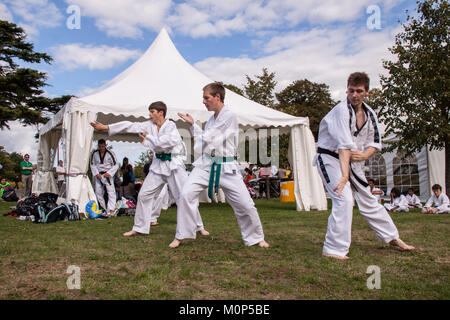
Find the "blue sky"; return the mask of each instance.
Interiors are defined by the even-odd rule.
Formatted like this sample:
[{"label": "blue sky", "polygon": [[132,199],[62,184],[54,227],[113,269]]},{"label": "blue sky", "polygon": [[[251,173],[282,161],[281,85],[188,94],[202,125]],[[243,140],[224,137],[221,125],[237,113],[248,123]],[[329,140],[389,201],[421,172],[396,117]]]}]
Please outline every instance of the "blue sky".
[{"label": "blue sky", "polygon": [[[372,80],[372,87],[379,87],[379,74],[384,73],[382,59],[393,59],[387,49],[393,45],[394,35],[401,31],[399,21],[405,22],[407,8],[412,14],[416,5],[415,1],[389,0],[315,0],[256,1],[242,0],[215,1],[210,0],[174,1],[170,0],[0,0],[0,19],[11,21],[23,27],[36,51],[49,53],[54,59],[51,65],[45,64],[30,66],[48,73],[48,85],[45,89],[46,95],[54,97],[66,94],[71,94],[81,97],[104,84],[131,65],[151,44],[163,26],[167,29],[175,45],[185,59],[210,78],[243,87],[246,75],[260,74],[263,66],[276,73],[277,91],[281,90],[293,81],[306,78],[312,81],[329,85],[333,98],[342,99],[347,75],[354,71],[367,71]],[[33,138],[36,127],[24,128],[13,122],[10,130],[1,131],[0,143],[9,152],[15,151],[31,154],[31,161],[36,161],[37,146]],[[131,159],[135,160],[143,149],[134,144],[119,143],[113,145],[119,159],[132,153]],[[74,22],[74,12],[66,12],[71,5],[80,10],[80,29],[67,28],[67,21]]]}]

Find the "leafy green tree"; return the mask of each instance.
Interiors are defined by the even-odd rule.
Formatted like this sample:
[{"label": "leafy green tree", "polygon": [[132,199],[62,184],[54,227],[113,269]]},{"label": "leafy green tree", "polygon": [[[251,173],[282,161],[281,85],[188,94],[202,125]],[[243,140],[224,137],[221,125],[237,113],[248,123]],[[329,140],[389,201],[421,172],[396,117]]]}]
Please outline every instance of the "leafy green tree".
[{"label": "leafy green tree", "polygon": [[394,134],[399,138],[391,144],[388,150],[392,150],[396,148],[409,154],[420,150],[423,146],[428,146],[430,150],[445,148],[446,182],[447,193],[450,193],[450,111],[449,107],[450,97],[449,81],[450,83],[449,46],[450,15],[448,0],[427,0],[417,2],[417,13],[412,16],[408,15],[406,23],[402,24],[403,31],[395,36],[395,45],[388,50],[397,57],[396,61],[383,61],[383,67],[389,71],[387,75],[381,76],[384,102],[380,114],[380,118],[387,126],[387,134]]},{"label": "leafy green tree", "polygon": [[328,85],[324,84],[315,83],[305,79],[295,81],[280,92],[275,95],[279,102],[276,106],[277,110],[299,117],[309,117],[310,128],[315,138],[317,140],[319,124],[322,119],[331,109],[337,102],[332,100]]},{"label": "leafy green tree", "polygon": [[224,84],[224,83],[219,81],[218,83],[222,84],[225,88],[230,90],[242,96],[244,96],[244,91],[238,87],[232,84]]},{"label": "leafy green tree", "polygon": [[246,74],[247,83],[244,87],[244,91],[245,95],[248,99],[252,100],[265,106],[273,108],[275,104],[274,90],[277,83],[274,79],[275,77],[275,72],[269,73],[266,67],[262,69],[262,75],[255,75],[257,80],[253,80]]},{"label": "leafy green tree", "polygon": [[46,81],[47,77],[45,73],[28,68],[18,67],[17,59],[27,63],[49,63],[53,60],[50,56],[44,53],[35,52],[33,44],[25,41],[26,36],[23,29],[12,23],[6,21],[0,20],[0,129],[9,128],[8,121],[20,120],[25,125],[43,123],[49,121],[45,116],[45,112],[56,113],[64,103],[68,101],[71,96],[65,96],[58,98],[52,99],[44,97],[42,87],[46,85]]},{"label": "leafy green tree", "polygon": [[11,154],[6,151],[3,146],[0,146],[0,163],[4,167],[0,171],[0,177],[5,177],[9,181],[13,181],[15,176],[20,176],[20,163],[23,159],[23,155],[15,152],[11,153]]}]

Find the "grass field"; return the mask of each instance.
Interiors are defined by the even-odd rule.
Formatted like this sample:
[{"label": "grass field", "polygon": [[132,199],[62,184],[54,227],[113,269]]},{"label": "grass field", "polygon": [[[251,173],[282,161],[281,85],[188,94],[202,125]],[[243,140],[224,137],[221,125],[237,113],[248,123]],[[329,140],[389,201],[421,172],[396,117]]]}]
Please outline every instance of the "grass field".
[{"label": "grass field", "polygon": [[[162,213],[159,226],[152,227],[150,235],[124,238],[121,233],[132,229],[133,217],[117,217],[102,221],[59,222],[51,224],[37,224],[3,216],[11,204],[0,201],[0,299],[174,299],[214,299],[284,299],[450,299],[450,262],[449,247],[450,215],[421,215],[417,209],[407,213],[394,213],[393,218],[403,239],[417,248],[415,253],[402,252],[378,242],[362,217],[355,210],[352,235],[353,239],[348,261],[339,261],[321,257],[321,251],[329,213],[325,211],[297,212],[293,203],[282,203],[276,200],[257,200],[256,204],[263,224],[266,239],[271,245],[270,249],[243,246],[233,212],[227,204],[202,204],[200,210],[206,228],[212,235],[191,240],[175,250],[167,248],[173,238],[176,225],[176,211],[174,207]],[[71,264],[80,267],[81,288],[69,290],[65,282],[72,275],[66,271]],[[366,273],[370,265],[379,266],[381,274],[381,289],[368,289],[367,281],[371,274]]]}]

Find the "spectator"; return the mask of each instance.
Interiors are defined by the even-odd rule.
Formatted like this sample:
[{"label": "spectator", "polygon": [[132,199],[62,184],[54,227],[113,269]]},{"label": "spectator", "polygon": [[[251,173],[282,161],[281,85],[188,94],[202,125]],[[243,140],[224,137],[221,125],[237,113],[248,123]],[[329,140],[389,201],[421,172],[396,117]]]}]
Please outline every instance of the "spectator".
[{"label": "spectator", "polygon": [[246,168],[245,170],[244,183],[252,198],[254,198],[258,197],[258,195],[255,189],[250,185],[249,181],[253,179],[250,168]]},{"label": "spectator", "polygon": [[370,188],[370,192],[377,198],[378,203],[382,204],[381,197],[382,196],[384,196],[384,192],[380,189],[376,187],[375,186],[375,180],[373,179],[368,179],[368,183]]},{"label": "spectator", "polygon": [[0,196],[3,200],[7,201],[14,202],[19,200],[15,192],[13,187],[6,181],[6,178],[1,178],[0,183]]},{"label": "spectator", "polygon": [[15,188],[18,189],[20,189],[19,182],[22,180],[18,177],[20,176],[15,176],[14,180],[15,184]]},{"label": "spectator", "polygon": [[390,203],[385,203],[384,205],[386,209],[386,210],[394,212],[400,212],[402,211],[409,212],[408,203],[405,196],[401,194],[400,190],[397,188],[392,188],[390,194],[391,199]]},{"label": "spectator", "polygon": [[56,168],[57,177],[57,181],[58,191],[61,192],[62,186],[65,181],[65,172],[62,159],[58,161],[58,165]]},{"label": "spectator", "polygon": [[150,166],[151,166],[153,159],[153,154],[151,154],[149,158],[149,161],[146,163],[145,164],[143,168],[143,171],[146,177],[148,175]]},{"label": "spectator", "polygon": [[123,160],[122,166],[120,170],[122,174],[122,182],[120,188],[120,193],[121,197],[130,198],[134,198],[135,196],[135,178],[133,168],[131,164],[129,164],[129,160],[126,156]]},{"label": "spectator", "polygon": [[33,163],[29,162],[29,158],[30,158],[29,154],[25,154],[24,159],[24,160],[20,162],[20,166],[22,179],[22,188],[24,189],[23,193],[23,197],[27,197],[31,194],[32,184],[32,175],[34,168]]},{"label": "spectator", "polygon": [[[100,218],[106,218],[111,217],[115,209],[116,201],[116,191],[114,183],[114,176],[120,165],[117,163],[115,154],[111,151],[107,149],[106,142],[103,138],[98,141],[98,149],[93,152],[91,156],[91,169],[94,182],[94,189],[99,205],[107,212]],[[105,202],[105,193],[107,194],[108,202]]]},{"label": "spectator", "polygon": [[445,213],[450,213],[450,202],[448,197],[446,194],[442,193],[442,187],[438,184],[436,184],[432,186],[432,190],[434,194],[431,196],[424,206],[423,210],[422,208],[422,213],[436,214]]},{"label": "spectator", "polygon": [[408,189],[408,195],[407,193],[406,198],[408,202],[409,208],[421,208],[422,206],[422,204],[420,200],[417,195],[415,195],[413,187]]}]

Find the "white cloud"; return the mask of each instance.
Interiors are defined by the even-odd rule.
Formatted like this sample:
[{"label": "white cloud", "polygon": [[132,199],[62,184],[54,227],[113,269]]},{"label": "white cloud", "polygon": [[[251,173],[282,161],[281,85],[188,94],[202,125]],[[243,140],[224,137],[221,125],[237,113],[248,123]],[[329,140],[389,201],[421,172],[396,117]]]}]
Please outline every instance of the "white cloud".
[{"label": "white cloud", "polygon": [[13,121],[9,122],[10,130],[6,129],[0,131],[0,145],[4,146],[5,150],[9,153],[16,152],[23,154],[28,153],[30,156],[30,160],[32,163],[36,163],[37,157],[38,145],[34,136],[37,132],[36,126],[29,126],[25,127],[21,125],[19,121]]},{"label": "white cloud", "polygon": [[261,49],[269,55],[254,59],[248,57],[228,58],[222,58],[212,57],[196,63],[195,67],[214,80],[221,81],[243,87],[246,81],[245,73],[252,77],[256,74],[261,74],[262,68],[267,67],[270,72],[275,72],[277,84],[276,91],[280,91],[295,80],[307,79],[314,82],[324,83],[330,86],[330,90],[334,99],[342,99],[345,89],[347,76],[353,71],[366,71],[371,78],[371,87],[379,87],[379,74],[384,72],[381,59],[393,59],[387,48],[393,45],[392,31],[387,29],[382,32],[371,32],[367,30],[357,32],[348,26],[334,29],[318,28],[308,31],[294,32],[274,37]]},{"label": "white cloud", "polygon": [[5,21],[13,22],[13,18],[12,14],[6,5],[2,3],[0,3],[0,20],[7,20]]},{"label": "white cloud", "polygon": [[49,49],[53,52],[53,56],[56,64],[61,65],[64,70],[73,70],[79,68],[84,68],[86,67],[90,70],[101,69],[108,69],[120,65],[129,60],[138,58],[142,53],[138,50],[131,50],[123,48],[106,46],[106,45],[97,46],[80,44],[81,43],[71,43],[73,44],[60,45]]},{"label": "white cloud", "polygon": [[81,0],[66,0],[67,4],[78,5],[81,9],[81,18],[87,16],[96,19],[95,25],[101,30],[106,32],[109,36],[122,37],[138,38],[142,36],[142,28],[154,31],[159,31],[164,24],[164,19],[168,11],[172,4],[172,0],[117,0],[103,1]]},{"label": "white cloud", "polygon": [[[179,32],[196,38],[210,36],[227,36],[235,32],[245,32],[249,34],[255,34],[262,30],[268,30],[281,27],[294,27],[304,23],[322,26],[332,23],[343,23],[368,18],[366,11],[367,7],[373,4],[373,0],[362,0],[358,1],[348,0],[285,0],[231,1],[223,2],[212,0],[191,0],[174,6],[172,13],[168,18],[169,24]],[[383,9],[383,14],[388,14],[397,2],[390,0],[380,0],[379,4]]]},{"label": "white cloud", "polygon": [[63,15],[58,8],[53,2],[46,0],[25,0],[17,1],[7,0],[9,8],[20,21],[19,25],[27,32],[28,36],[33,36],[37,34],[40,27],[45,27],[49,28],[61,25],[63,19]]}]

